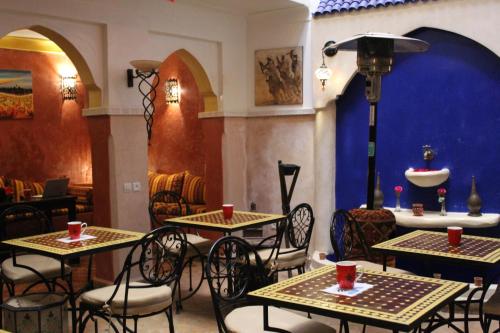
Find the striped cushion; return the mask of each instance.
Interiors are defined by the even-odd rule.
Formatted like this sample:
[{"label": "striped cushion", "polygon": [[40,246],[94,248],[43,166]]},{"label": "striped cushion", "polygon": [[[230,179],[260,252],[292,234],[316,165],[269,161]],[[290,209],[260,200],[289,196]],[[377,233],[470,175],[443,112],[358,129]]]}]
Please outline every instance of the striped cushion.
[{"label": "striped cushion", "polygon": [[6,179],[4,176],[0,176],[0,188],[1,188],[5,187],[5,183]]},{"label": "striped cushion", "polygon": [[205,204],[190,204],[189,206],[191,215],[192,214],[196,214],[205,213],[207,212],[207,208]]},{"label": "striped cushion", "polygon": [[176,203],[171,203],[157,202],[154,207],[153,210],[154,214],[158,216],[162,216],[163,218],[174,217],[183,216],[187,215],[187,208],[185,204],[181,205],[182,209],[182,213],[180,210],[180,206]]},{"label": "striped cushion", "polygon": [[187,171],[184,177],[184,184],[182,190],[182,197],[189,203],[202,204],[206,204],[205,195],[205,181],[200,176],[196,176],[192,175]]},{"label": "striped cushion", "polygon": [[92,206],[93,204],[93,189],[91,185],[77,185],[73,184],[68,186],[68,195],[72,195],[77,197],[76,202],[79,204]]},{"label": "striped cushion", "polygon": [[181,196],[183,184],[184,178],[184,172],[179,173],[170,175],[168,174],[159,174],[150,172],[148,173],[149,181],[149,196],[152,197],[156,193],[160,191],[172,191]]}]

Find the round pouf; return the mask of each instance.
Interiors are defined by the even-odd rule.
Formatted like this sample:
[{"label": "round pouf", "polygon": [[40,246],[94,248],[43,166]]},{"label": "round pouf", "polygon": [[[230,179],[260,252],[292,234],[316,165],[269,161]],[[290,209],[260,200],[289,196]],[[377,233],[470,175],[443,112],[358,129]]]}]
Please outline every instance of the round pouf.
[{"label": "round pouf", "polygon": [[[365,237],[366,244],[368,248],[374,245],[387,240],[393,235],[396,229],[396,220],[394,215],[390,210],[384,209],[366,210],[368,209],[353,209],[349,211],[359,224]],[[354,241],[353,248],[361,248],[361,244],[359,244],[359,237],[356,236]],[[372,258],[378,260],[379,262],[379,258]]]},{"label": "round pouf", "polygon": [[8,299],[5,303],[1,305],[3,309],[4,325],[4,329],[10,332],[29,333],[63,333],[68,332],[68,317],[66,309],[66,302],[67,296],[53,293],[38,293],[36,294],[30,294],[22,296],[15,296]]}]

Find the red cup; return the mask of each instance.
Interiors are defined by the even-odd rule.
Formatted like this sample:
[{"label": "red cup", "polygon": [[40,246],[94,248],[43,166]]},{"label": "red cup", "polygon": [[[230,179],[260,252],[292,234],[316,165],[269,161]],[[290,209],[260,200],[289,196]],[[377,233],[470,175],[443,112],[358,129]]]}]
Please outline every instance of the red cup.
[{"label": "red cup", "polygon": [[463,232],[463,228],[461,227],[453,227],[453,226],[447,228],[448,234],[448,238],[449,244],[453,246],[457,246],[459,245],[461,240],[461,236]]},{"label": "red cup", "polygon": [[233,215],[234,205],[232,204],[223,204],[222,207],[224,218],[225,219],[231,219]]},{"label": "red cup", "polygon": [[79,221],[73,221],[67,223],[69,236],[72,239],[79,239],[84,232],[87,226],[87,223],[83,223]]},{"label": "red cup", "polygon": [[[353,289],[356,281],[363,275],[362,268],[359,264],[358,267],[355,262],[351,261],[342,261],[336,263],[336,277],[338,285],[339,285],[339,289],[344,290],[348,290]],[[359,268],[360,272],[357,272],[357,267]]]}]

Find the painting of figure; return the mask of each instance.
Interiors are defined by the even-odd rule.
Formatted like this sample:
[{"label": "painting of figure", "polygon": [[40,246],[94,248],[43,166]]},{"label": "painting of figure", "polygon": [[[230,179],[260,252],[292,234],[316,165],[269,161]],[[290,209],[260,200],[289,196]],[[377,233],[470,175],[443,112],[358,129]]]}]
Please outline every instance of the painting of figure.
[{"label": "painting of figure", "polygon": [[34,110],[32,88],[32,78],[31,71],[14,70],[0,69],[0,119],[29,119],[33,118]]},{"label": "painting of figure", "polygon": [[274,49],[258,50],[255,53],[255,106],[276,105],[287,105],[302,104],[303,94],[302,84],[303,80],[302,70],[303,66],[303,51],[301,46],[295,47]]}]

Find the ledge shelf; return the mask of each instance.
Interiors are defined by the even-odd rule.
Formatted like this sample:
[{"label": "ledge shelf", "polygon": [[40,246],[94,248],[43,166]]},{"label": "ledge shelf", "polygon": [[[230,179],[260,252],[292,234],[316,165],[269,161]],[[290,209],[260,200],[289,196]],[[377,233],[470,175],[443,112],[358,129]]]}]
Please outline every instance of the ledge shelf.
[{"label": "ledge shelf", "polygon": [[419,228],[423,229],[430,228],[445,228],[449,226],[459,226],[465,228],[485,228],[496,227],[500,221],[500,214],[490,213],[483,213],[482,216],[476,217],[468,216],[466,212],[447,212],[447,216],[441,216],[439,211],[425,211],[423,216],[414,216],[411,209],[403,209],[399,212],[395,212],[394,208],[388,207],[383,208],[388,209],[394,213],[396,220],[396,225],[409,228]]}]

